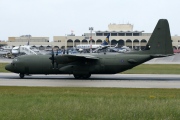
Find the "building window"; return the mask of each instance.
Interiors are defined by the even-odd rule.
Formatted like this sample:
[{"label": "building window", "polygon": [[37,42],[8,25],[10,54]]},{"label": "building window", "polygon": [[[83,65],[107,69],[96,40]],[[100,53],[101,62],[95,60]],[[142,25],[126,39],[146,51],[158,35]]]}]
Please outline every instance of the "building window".
[{"label": "building window", "polygon": [[126,33],[126,36],[132,36],[132,33]]},{"label": "building window", "polygon": [[133,33],[133,36],[140,36],[140,34],[138,33]]},{"label": "building window", "polygon": [[125,33],[118,33],[118,36],[125,36]]},{"label": "building window", "polygon": [[103,34],[101,33],[96,33],[96,36],[103,36]]},{"label": "building window", "polygon": [[117,36],[117,33],[111,33],[111,36]]},{"label": "building window", "polygon": [[106,36],[111,33],[104,33],[104,36]]}]

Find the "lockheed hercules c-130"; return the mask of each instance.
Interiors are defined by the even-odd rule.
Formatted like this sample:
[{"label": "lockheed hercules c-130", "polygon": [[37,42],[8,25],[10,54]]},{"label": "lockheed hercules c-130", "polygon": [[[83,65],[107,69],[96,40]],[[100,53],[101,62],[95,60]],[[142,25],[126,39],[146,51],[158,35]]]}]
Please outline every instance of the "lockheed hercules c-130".
[{"label": "lockheed hercules c-130", "polygon": [[132,68],[145,62],[154,58],[160,57],[164,57],[173,55],[172,42],[169,27],[168,21],[165,19],[160,19],[157,24],[144,50],[142,51],[135,51],[124,53],[98,53],[80,54],[76,54],[72,55],[66,54],[58,55],[54,56],[54,54],[50,55],[26,55],[20,56],[14,59],[11,64],[9,64],[4,68],[7,70],[15,73],[19,73],[20,78],[24,78],[25,75],[36,74],[73,74],[76,79],[83,78],[85,79],[90,77],[92,73],[93,74],[115,74]]}]

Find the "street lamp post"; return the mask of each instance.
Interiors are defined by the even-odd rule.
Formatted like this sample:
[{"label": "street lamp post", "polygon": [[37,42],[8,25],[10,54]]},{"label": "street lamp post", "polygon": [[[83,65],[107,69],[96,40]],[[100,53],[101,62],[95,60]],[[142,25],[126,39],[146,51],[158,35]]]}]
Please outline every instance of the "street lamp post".
[{"label": "street lamp post", "polygon": [[91,33],[90,38],[90,53],[92,53],[92,35],[93,27],[89,27],[90,33]]}]

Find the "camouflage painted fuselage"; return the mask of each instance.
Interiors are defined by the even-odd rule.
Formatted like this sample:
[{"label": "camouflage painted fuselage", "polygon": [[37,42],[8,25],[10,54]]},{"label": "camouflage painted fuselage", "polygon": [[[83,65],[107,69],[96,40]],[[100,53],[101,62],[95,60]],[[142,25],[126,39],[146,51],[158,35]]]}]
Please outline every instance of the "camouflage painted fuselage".
[{"label": "camouflage painted fuselage", "polygon": [[92,59],[80,60],[73,61],[69,63],[54,65],[54,69],[51,61],[49,58],[52,56],[48,55],[37,55],[21,56],[14,59],[12,63],[6,67],[9,71],[17,73],[32,74],[81,74],[89,73],[94,74],[113,74],[121,72],[131,68],[151,59],[152,58],[150,55],[136,54],[132,54],[112,53],[105,53],[107,54],[101,53],[97,53],[99,54],[94,53],[93,56],[98,56],[99,59],[96,60]]}]

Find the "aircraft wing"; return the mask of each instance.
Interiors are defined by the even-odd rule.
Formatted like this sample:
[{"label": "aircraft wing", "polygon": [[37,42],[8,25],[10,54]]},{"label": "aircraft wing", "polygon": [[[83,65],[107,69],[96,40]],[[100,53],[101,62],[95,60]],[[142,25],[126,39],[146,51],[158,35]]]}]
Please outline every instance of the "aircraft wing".
[{"label": "aircraft wing", "polygon": [[9,53],[11,52],[1,51],[0,50],[0,55],[4,55],[8,53]]},{"label": "aircraft wing", "polygon": [[66,55],[61,55],[61,56],[69,58],[80,58],[93,59],[100,59],[97,57],[92,55],[78,54],[74,55],[70,55],[64,54]]},{"label": "aircraft wing", "polygon": [[98,60],[99,58],[98,57],[91,55],[86,55],[82,54],[81,56],[81,54],[77,55],[78,54],[74,55],[63,55],[65,54],[57,56],[54,57],[56,62],[56,63],[61,64],[65,64],[78,61],[83,61]]}]

